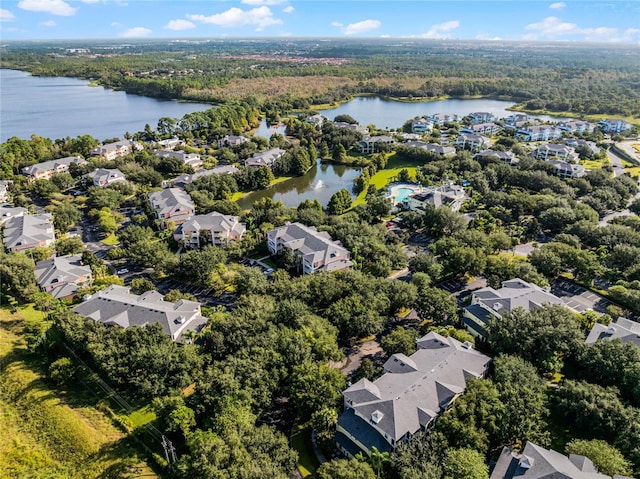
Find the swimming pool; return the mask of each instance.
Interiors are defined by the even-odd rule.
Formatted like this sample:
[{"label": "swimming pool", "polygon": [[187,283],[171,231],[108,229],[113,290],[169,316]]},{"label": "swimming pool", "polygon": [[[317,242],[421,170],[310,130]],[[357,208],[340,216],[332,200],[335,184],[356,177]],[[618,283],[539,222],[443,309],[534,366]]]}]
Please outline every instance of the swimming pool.
[{"label": "swimming pool", "polygon": [[400,187],[395,189],[394,193],[396,193],[391,196],[394,203],[399,203],[403,202],[411,195],[415,193],[416,189],[407,187]]}]

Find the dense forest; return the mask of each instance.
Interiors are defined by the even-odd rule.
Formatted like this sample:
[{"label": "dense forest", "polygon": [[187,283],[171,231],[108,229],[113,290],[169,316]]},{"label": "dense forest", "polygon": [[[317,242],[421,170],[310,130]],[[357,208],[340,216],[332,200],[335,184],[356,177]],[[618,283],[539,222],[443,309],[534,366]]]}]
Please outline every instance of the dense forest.
[{"label": "dense forest", "polygon": [[[126,44],[91,42],[78,44],[10,42],[6,44],[0,66],[29,71],[36,75],[81,77],[94,80],[106,86],[148,96],[218,103],[252,96],[282,111],[345,100],[354,95],[371,94],[404,99],[478,96],[511,99],[527,110],[542,110],[583,114],[640,115],[640,78],[637,48],[630,46],[548,44],[461,42],[410,41],[388,44],[382,40],[352,41],[258,41],[252,42],[211,40],[195,42],[130,42]],[[71,47],[87,49],[90,53],[67,53]]]}]

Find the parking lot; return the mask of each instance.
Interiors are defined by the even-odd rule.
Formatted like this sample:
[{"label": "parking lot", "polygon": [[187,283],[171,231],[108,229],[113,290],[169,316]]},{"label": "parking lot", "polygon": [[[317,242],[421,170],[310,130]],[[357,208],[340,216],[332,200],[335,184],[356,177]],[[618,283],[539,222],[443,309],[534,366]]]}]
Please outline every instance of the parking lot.
[{"label": "parking lot", "polygon": [[224,306],[228,309],[232,309],[232,306],[235,300],[235,296],[231,294],[214,295],[212,288],[203,287],[194,285],[190,285],[171,280],[167,280],[157,284],[157,289],[161,294],[165,294],[172,290],[178,290],[184,293],[189,293],[193,295],[205,306]]},{"label": "parking lot", "polygon": [[595,293],[590,291],[585,288],[567,281],[561,280],[556,280],[551,287],[551,292],[562,300],[565,305],[579,312],[583,312],[590,309],[600,313],[606,313],[606,309],[611,303],[611,302]]}]

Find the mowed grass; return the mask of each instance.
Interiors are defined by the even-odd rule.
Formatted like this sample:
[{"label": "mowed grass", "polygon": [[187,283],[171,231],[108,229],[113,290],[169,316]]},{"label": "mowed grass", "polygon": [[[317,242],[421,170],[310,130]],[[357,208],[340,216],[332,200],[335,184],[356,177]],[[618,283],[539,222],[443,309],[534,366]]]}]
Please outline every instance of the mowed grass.
[{"label": "mowed grass", "polygon": [[298,469],[303,477],[308,477],[314,475],[320,464],[314,452],[311,440],[311,428],[307,425],[298,425],[294,427],[294,431],[291,437],[291,447],[298,452]]},{"label": "mowed grass", "polygon": [[[408,170],[410,176],[415,178],[417,167],[415,166],[399,166],[397,167],[389,168],[378,171],[371,179],[369,184],[374,186],[378,189],[384,188],[390,183],[394,182],[396,177],[398,176],[403,169]],[[365,203],[366,189],[359,193],[353,203],[353,207]]]},{"label": "mowed grass", "polygon": [[[83,478],[113,477],[115,470],[128,471],[135,474],[143,473],[147,477],[157,477],[147,465],[135,456],[135,451],[123,433],[117,429],[106,415],[91,407],[70,405],[63,395],[48,385],[43,374],[26,353],[26,347],[22,334],[25,318],[21,313],[12,313],[5,309],[0,309],[0,363],[2,370],[0,377],[0,468],[0,478],[28,477],[39,478],[50,477]],[[31,308],[23,308],[28,317]],[[40,317],[29,321],[42,321],[41,312]]]}]

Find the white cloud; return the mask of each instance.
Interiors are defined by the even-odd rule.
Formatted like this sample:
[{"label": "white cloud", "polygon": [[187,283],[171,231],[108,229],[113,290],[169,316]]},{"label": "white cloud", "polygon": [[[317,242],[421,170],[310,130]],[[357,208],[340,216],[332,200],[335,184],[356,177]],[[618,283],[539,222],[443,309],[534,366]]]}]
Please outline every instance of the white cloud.
[{"label": "white cloud", "polygon": [[256,31],[260,31],[264,28],[273,25],[282,24],[282,20],[274,18],[270,9],[265,5],[260,7],[245,11],[239,8],[234,7],[224,12],[208,16],[199,14],[195,15],[187,15],[188,19],[199,22],[217,25],[223,27],[237,27],[253,25],[256,26]]},{"label": "white cloud", "polygon": [[286,2],[288,0],[241,0],[241,3],[249,5],[257,6],[270,5],[276,5],[281,4]]},{"label": "white cloud", "polygon": [[56,22],[52,20],[47,20],[49,21],[44,21],[39,24],[42,26],[48,27],[52,27],[56,26]]},{"label": "white cloud", "polygon": [[15,19],[15,15],[11,12],[8,10],[4,9],[0,9],[0,22],[4,22],[11,21]]},{"label": "white cloud", "polygon": [[293,6],[290,5],[286,7],[281,11],[284,13],[291,13],[295,10]]},{"label": "white cloud", "polygon": [[145,37],[151,34],[152,30],[149,29],[144,27],[135,27],[124,31],[121,35],[121,37],[128,38],[132,38]]},{"label": "white cloud", "polygon": [[177,20],[172,20],[168,22],[168,23],[164,28],[169,30],[180,31],[195,28],[195,24],[187,20],[181,19],[175,19]]},{"label": "white cloud", "polygon": [[488,40],[495,41],[502,40],[502,38],[496,36],[492,37],[489,35],[485,33],[481,33],[475,36],[475,38],[478,40]]},{"label": "white cloud", "polygon": [[122,27],[122,24],[118,22],[112,22],[110,25],[113,27]]},{"label": "white cloud", "polygon": [[368,19],[362,21],[346,25],[346,26],[339,22],[332,22],[331,25],[335,27],[340,28],[343,34],[347,35],[351,35],[363,33],[371,31],[380,28],[381,24],[380,20],[374,20]]},{"label": "white cloud", "polygon": [[81,0],[82,3],[89,4],[93,4],[98,3],[101,1],[99,0]]},{"label": "white cloud", "polygon": [[555,2],[557,3],[553,3],[548,7],[551,9],[562,9],[566,7],[566,3],[564,2]]},{"label": "white cloud", "polygon": [[551,16],[546,18],[542,21],[526,25],[524,30],[536,33],[524,34],[523,40],[553,40],[559,37],[570,36],[581,37],[579,40],[597,42],[638,42],[638,37],[639,29],[631,28],[621,31],[614,27],[608,27],[604,26],[592,28],[581,28],[577,24],[568,22],[562,22],[559,18]]},{"label": "white cloud", "polygon": [[18,8],[29,11],[50,13],[51,14],[61,16],[69,16],[74,15],[77,9],[72,7],[67,3],[62,0],[20,0],[18,4],[17,3]]},{"label": "white cloud", "polygon": [[446,39],[451,38],[451,33],[446,33],[458,28],[460,24],[458,20],[454,20],[434,25],[425,33],[418,35],[422,38],[431,39]]}]

